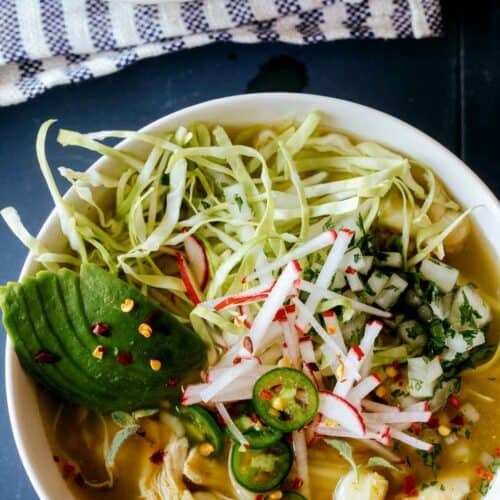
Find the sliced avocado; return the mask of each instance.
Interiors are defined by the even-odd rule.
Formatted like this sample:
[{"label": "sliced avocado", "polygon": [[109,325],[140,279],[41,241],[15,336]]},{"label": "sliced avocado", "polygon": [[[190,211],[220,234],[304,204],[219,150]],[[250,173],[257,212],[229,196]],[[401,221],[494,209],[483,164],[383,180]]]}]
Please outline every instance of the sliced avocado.
[{"label": "sliced avocado", "polygon": [[[92,408],[104,413],[116,410],[127,411],[156,404],[165,399],[176,400],[180,391],[180,385],[196,376],[196,370],[205,361],[205,345],[197,335],[130,285],[95,265],[82,265],[80,275],[67,269],[54,273],[44,271],[17,284],[10,284],[0,290],[0,305],[3,311],[3,322],[24,368],[33,375],[44,385],[63,399]],[[96,323],[103,323],[109,326],[108,336],[97,336],[91,331]],[[41,350],[57,356],[57,361],[48,363],[34,359]],[[144,321],[152,327],[152,335],[147,339],[137,331]],[[125,299],[132,299],[135,305],[130,312],[123,312],[120,307]],[[101,360],[92,355],[98,345],[104,346],[105,351]],[[132,362],[125,365],[119,353],[129,353]],[[161,367],[156,371],[151,368],[151,360],[161,361]]]}]

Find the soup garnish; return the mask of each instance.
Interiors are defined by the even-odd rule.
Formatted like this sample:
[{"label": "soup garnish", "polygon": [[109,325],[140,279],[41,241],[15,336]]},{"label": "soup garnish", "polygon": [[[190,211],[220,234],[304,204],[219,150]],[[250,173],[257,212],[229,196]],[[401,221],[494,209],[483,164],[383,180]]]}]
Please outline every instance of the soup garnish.
[{"label": "soup garnish", "polygon": [[[141,132],[114,131],[83,134],[61,129],[57,140],[64,146],[81,146],[113,160],[113,166],[81,173],[62,166],[59,171],[72,185],[80,204],[72,204],[59,195],[44,151],[50,120],[41,127],[36,144],[39,162],[55,204],[68,249],[54,251],[30,236],[13,208],[0,212],[44,270],[18,284],[9,284],[0,291],[5,326],[23,366],[49,391],[40,395],[52,448],[64,476],[89,489],[74,488],[76,497],[197,499],[233,498],[272,499],[307,499],[460,498],[486,495],[498,465],[496,396],[498,325],[498,270],[493,263],[488,279],[466,261],[478,238],[468,218],[471,208],[462,211],[429,168],[373,142],[356,140],[322,126],[319,113],[310,113],[301,124],[292,122],[232,130],[199,123],[154,135]],[[131,137],[151,148],[143,157],[104,144],[107,139]]]}]

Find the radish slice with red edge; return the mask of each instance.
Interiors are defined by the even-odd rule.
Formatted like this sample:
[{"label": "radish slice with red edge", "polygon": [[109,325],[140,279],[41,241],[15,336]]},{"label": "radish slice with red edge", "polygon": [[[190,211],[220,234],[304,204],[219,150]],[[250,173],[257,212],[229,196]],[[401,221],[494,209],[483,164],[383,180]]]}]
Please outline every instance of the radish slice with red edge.
[{"label": "radish slice with red edge", "polygon": [[361,406],[361,400],[375,389],[383,381],[378,374],[372,374],[367,377],[363,379],[352,389],[348,393],[347,398],[357,406]]},{"label": "radish slice with red edge", "polygon": [[333,230],[329,230],[322,233],[299,246],[298,246],[288,253],[275,260],[270,264],[247,276],[244,280],[246,282],[252,281],[260,276],[260,275],[274,271],[294,261],[320,250],[334,242],[337,236],[336,232]]},{"label": "radish slice with red edge", "polygon": [[[302,270],[298,262],[293,261],[288,264],[275,283],[266,300],[257,315],[248,334],[252,342],[254,353],[258,353],[262,342],[267,333],[269,327],[273,322],[275,315],[285,302],[292,290],[294,281],[299,277]],[[245,355],[246,351],[242,345],[240,351],[240,355]]]},{"label": "radish slice with red edge", "polygon": [[316,359],[313,346],[312,341],[309,337],[302,337],[299,341],[299,348],[301,355],[303,363],[303,371],[311,380],[315,385],[318,390],[324,388],[324,383],[323,378],[319,370]]},{"label": "radish slice with red edge", "polygon": [[307,444],[306,435],[304,430],[292,431],[292,444],[296,462],[298,477],[302,480],[302,485],[299,489],[300,493],[307,498],[310,498],[310,489],[309,478],[308,463]]},{"label": "radish slice with red edge", "polygon": [[202,301],[202,295],[200,290],[195,279],[194,278],[185,258],[181,252],[177,252],[176,257],[182,281],[183,281],[187,293],[192,302],[196,305],[200,304]]},{"label": "radish slice with red edge", "polygon": [[358,436],[364,436],[366,432],[366,427],[363,418],[359,412],[350,402],[334,393],[326,391],[320,391],[320,397],[319,412],[326,417],[333,420],[338,423],[347,430]]},{"label": "radish slice with red edge", "polygon": [[237,440],[241,444],[245,446],[249,446],[249,443],[242,433],[233,421],[230,416],[225,407],[222,403],[217,403],[216,408],[223,420],[230,430],[232,434]]},{"label": "radish slice with red edge", "polygon": [[360,379],[356,364],[344,354],[337,344],[324,329],[304,303],[301,302],[297,297],[292,300],[296,307],[299,315],[304,317],[333,353],[338,360],[345,365],[346,369],[348,368],[350,373],[356,380]]},{"label": "radish slice with red edge", "polygon": [[414,448],[428,452],[430,452],[433,448],[433,444],[423,441],[412,436],[393,427],[391,427],[390,432],[391,437],[396,440],[404,443]]},{"label": "radish slice with red edge", "polygon": [[[316,280],[316,285],[325,288],[329,287],[336,271],[338,269],[351,240],[354,234],[352,230],[343,228],[339,233],[322,267]],[[316,292],[311,292],[305,303],[306,308],[314,314],[318,305],[322,298],[320,293]],[[299,313],[297,324],[302,330],[307,331],[310,321],[306,315]]]},{"label": "radish slice with red edge", "polygon": [[405,423],[428,422],[432,416],[432,412],[411,412],[404,411],[400,412],[362,413],[366,423],[383,423],[387,424],[392,423]]},{"label": "radish slice with red edge", "polygon": [[234,382],[234,380],[250,373],[259,363],[255,357],[250,359],[244,359],[239,363],[235,365],[219,377],[213,382],[208,384],[206,388],[199,393],[203,402],[210,402],[215,395],[226,387]]},{"label": "radish slice with red edge", "polygon": [[189,235],[184,241],[184,247],[189,265],[193,272],[194,277],[198,285],[202,291],[205,289],[209,278],[209,267],[207,255],[204,245],[193,235]]},{"label": "radish slice with red edge", "polygon": [[344,339],[342,331],[340,327],[336,313],[333,311],[328,311],[323,314],[323,319],[325,323],[327,333],[332,337],[344,354],[347,354],[347,350]]},{"label": "radish slice with red edge", "polygon": [[387,412],[391,413],[396,412],[401,412],[400,408],[396,406],[392,406],[383,404],[366,399],[361,400],[361,405],[364,410],[368,410],[374,412]]}]

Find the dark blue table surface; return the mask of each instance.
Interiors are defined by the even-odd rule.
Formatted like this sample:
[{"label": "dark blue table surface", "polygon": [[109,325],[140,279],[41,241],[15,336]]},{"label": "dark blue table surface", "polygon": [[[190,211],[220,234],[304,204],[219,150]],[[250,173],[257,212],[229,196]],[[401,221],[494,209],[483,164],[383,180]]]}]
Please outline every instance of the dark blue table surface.
[{"label": "dark blue table surface", "polygon": [[[450,0],[445,9],[446,33],[442,39],[387,41],[344,41],[304,47],[278,44],[252,46],[219,44],[141,62],[117,74],[69,87],[59,87],[28,103],[0,110],[0,207],[12,205],[18,208],[28,228],[36,234],[52,206],[36,164],[34,149],[35,133],[42,121],[49,117],[59,118],[61,126],[82,131],[120,128],[136,129],[167,113],[208,99],[253,91],[301,91],[348,99],[384,110],[422,129],[460,156],[485,180],[496,194],[500,194],[500,179],[498,163],[498,118],[500,114],[500,7],[495,0],[482,2],[482,9],[465,2]],[[17,456],[8,420],[4,389],[0,396],[0,496],[2,500],[36,498]],[[27,252],[4,226],[0,224],[0,283],[16,279]],[[52,166],[69,165],[77,169],[85,169],[95,157],[77,149],[64,150],[53,143],[47,150]],[[4,369],[0,373],[0,387],[4,387]],[[0,335],[0,348],[3,353],[4,336]]]}]

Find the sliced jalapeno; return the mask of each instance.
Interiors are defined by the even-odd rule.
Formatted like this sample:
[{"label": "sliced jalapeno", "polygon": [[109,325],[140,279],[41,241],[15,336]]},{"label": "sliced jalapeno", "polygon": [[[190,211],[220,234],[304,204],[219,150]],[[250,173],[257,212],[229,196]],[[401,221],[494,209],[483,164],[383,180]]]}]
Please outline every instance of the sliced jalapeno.
[{"label": "sliced jalapeno", "polygon": [[201,406],[195,405],[190,406],[181,406],[177,407],[177,414],[183,423],[187,436],[192,443],[199,443],[208,442],[213,446],[214,450],[213,455],[217,455],[223,450],[224,444],[224,438],[222,432],[211,413]]},{"label": "sliced jalapeno", "polygon": [[317,413],[319,402],[319,395],[314,385],[306,375],[298,370],[290,368],[277,368],[268,372],[258,379],[253,390],[253,405],[258,416],[269,426],[283,432],[288,432],[302,428],[310,422]]},{"label": "sliced jalapeno", "polygon": [[[233,421],[238,428],[247,440],[251,448],[260,449],[268,447],[278,441],[282,438],[282,433],[275,429],[268,427],[257,417],[253,408],[250,404],[239,404],[233,410]],[[226,427],[226,432],[234,442],[238,442],[237,438],[231,431],[229,427]]]},{"label": "sliced jalapeno", "polygon": [[269,491],[275,489],[287,477],[293,462],[293,455],[289,446],[282,441],[280,441],[264,449],[255,449],[233,446],[230,459],[231,469],[234,479],[242,486],[250,491],[260,493]]}]

